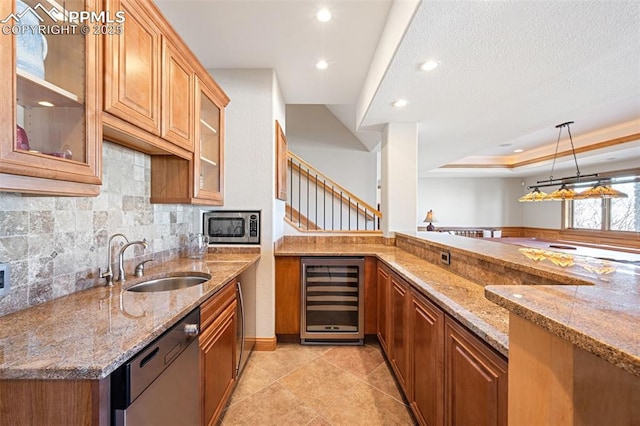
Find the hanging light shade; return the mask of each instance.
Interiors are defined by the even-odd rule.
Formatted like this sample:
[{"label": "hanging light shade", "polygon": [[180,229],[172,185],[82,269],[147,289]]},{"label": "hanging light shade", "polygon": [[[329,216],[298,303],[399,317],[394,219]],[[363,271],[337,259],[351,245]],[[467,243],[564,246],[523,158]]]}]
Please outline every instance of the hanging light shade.
[{"label": "hanging light shade", "polygon": [[531,192],[519,198],[519,202],[532,202],[541,201],[545,199],[545,197],[548,197],[548,194],[539,190],[539,188],[535,187]]},{"label": "hanging light shade", "polygon": [[613,189],[610,185],[606,185],[599,183],[593,187],[586,190],[578,194],[576,198],[583,199],[613,198],[628,198],[627,194],[620,191]]},{"label": "hanging light shade", "polygon": [[[531,192],[519,198],[519,202],[552,201],[577,200],[582,199],[609,198],[628,198],[628,195],[620,191],[613,189],[610,185],[599,182],[593,187],[579,193],[568,186],[579,185],[586,178],[594,178],[598,176],[597,173],[586,175],[582,175],[578,166],[576,152],[571,133],[570,125],[575,122],[572,121],[559,124],[555,127],[559,129],[549,180],[538,180],[536,186],[529,186],[528,189],[534,188]],[[571,147],[571,152],[576,168],[576,175],[558,179],[554,179],[553,174],[557,160],[562,129],[566,127]],[[549,194],[540,191],[539,187],[555,186],[556,185],[562,185],[558,189]]]},{"label": "hanging light shade", "polygon": [[567,187],[566,184],[562,184],[560,188],[548,194],[543,200],[545,201],[568,200],[576,199],[577,193],[576,191],[572,189]]}]

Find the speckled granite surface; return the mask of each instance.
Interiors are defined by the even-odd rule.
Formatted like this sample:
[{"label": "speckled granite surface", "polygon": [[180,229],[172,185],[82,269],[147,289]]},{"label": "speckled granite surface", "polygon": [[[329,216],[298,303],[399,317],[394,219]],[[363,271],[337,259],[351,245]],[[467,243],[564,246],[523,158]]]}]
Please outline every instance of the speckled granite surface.
[{"label": "speckled granite surface", "polygon": [[209,254],[201,260],[177,259],[159,266],[147,265],[146,277],[127,280],[124,289],[140,281],[165,276],[171,273],[208,273],[213,277],[207,283],[178,291],[140,293],[124,291],[122,285],[117,283],[111,288],[97,287],[76,293],[8,315],[0,317],[0,379],[97,379],[106,377],[116,368],[217,291],[227,282],[245,270],[259,259],[260,254]]},{"label": "speckled granite surface", "polygon": [[[456,251],[475,254],[488,262],[512,267],[545,278],[561,276],[560,280],[564,285],[489,285],[485,287],[485,296],[495,303],[619,367],[640,377],[640,267],[627,264],[575,256],[554,258],[553,251],[525,251],[513,245],[435,233],[430,235],[408,235],[407,238],[427,240],[432,243],[445,245]],[[566,285],[573,283],[589,285]],[[403,235],[396,235],[397,241]]]},{"label": "speckled granite surface", "polygon": [[482,286],[459,276],[396,247],[379,244],[322,244],[285,242],[275,252],[276,256],[375,256],[408,281],[416,288],[437,304],[446,312],[466,326],[506,357],[508,353],[508,311],[497,306],[486,299],[483,294],[484,290]]},{"label": "speckled granite surface", "polygon": [[[640,377],[640,274],[640,268],[632,265],[577,256],[556,255],[552,250],[532,251],[509,244],[435,233],[396,234],[396,244],[413,251],[420,256],[413,255],[400,248],[373,244],[333,244],[285,243],[276,251],[276,255],[369,255],[376,256],[413,284],[452,316],[468,327],[503,354],[508,354],[508,315],[509,311],[528,319],[551,332],[635,375]],[[502,279],[496,274],[477,274],[472,281],[426,261],[438,262],[429,251],[447,249],[463,273],[469,262],[485,268],[522,275],[516,278],[510,277]],[[524,285],[503,285],[520,279]],[[489,281],[494,277],[501,282]]]}]

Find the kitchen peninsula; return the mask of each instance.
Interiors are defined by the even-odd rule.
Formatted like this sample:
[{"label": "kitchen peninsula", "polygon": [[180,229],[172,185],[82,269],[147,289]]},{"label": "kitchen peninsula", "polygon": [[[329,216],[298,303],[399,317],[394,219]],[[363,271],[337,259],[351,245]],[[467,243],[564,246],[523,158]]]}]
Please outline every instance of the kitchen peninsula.
[{"label": "kitchen peninsula", "polygon": [[[560,254],[563,261],[557,261],[551,251],[535,254],[531,248],[436,233],[396,233],[395,246],[383,245],[381,240],[373,244],[337,244],[330,237],[286,238],[276,251],[277,260],[298,256],[371,256],[409,283],[411,288],[465,327],[496,351],[509,359],[509,424],[522,424],[524,418],[537,424],[601,424],[612,420],[617,424],[630,424],[639,417],[637,399],[640,394],[640,312],[640,268],[631,264]],[[428,360],[420,358],[414,360],[408,355],[408,365],[423,368]],[[415,411],[414,391],[411,385],[404,392]],[[442,252],[449,253],[450,265],[445,265],[440,262]],[[540,349],[544,356],[531,352],[531,345]],[[495,396],[499,399],[499,382]]]}]

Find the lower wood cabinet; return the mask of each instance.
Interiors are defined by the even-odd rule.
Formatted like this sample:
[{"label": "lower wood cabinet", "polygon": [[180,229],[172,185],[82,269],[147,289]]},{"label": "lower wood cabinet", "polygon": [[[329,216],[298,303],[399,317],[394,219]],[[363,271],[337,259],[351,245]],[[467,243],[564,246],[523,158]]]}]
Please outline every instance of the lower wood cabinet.
[{"label": "lower wood cabinet", "polygon": [[471,424],[479,426],[507,426],[507,392],[508,388],[507,361],[497,354],[476,336],[450,318],[445,318],[445,425],[460,425]]},{"label": "lower wood cabinet", "polygon": [[377,335],[381,346],[384,352],[388,354],[389,350],[388,341],[389,343],[389,327],[388,308],[390,285],[390,270],[379,263],[377,269]]},{"label": "lower wood cabinet", "polygon": [[301,274],[300,257],[296,256],[276,257],[275,262],[275,296],[276,300],[275,304],[276,308],[275,313],[275,329],[276,335],[300,335],[301,310]]},{"label": "lower wood cabinet", "polygon": [[409,348],[409,328],[407,323],[408,317],[408,304],[410,295],[409,286],[406,282],[392,273],[390,280],[390,290],[389,317],[391,320],[391,328],[389,346],[389,357],[392,367],[396,374],[396,378],[407,395],[409,386],[408,378],[409,356],[408,350]]},{"label": "lower wood cabinet", "polygon": [[234,387],[236,378],[236,339],[237,323],[236,310],[237,306],[235,280],[224,288],[221,293],[215,295],[201,306],[201,333],[199,338],[200,354],[202,401],[202,417],[204,425],[212,425],[216,423],[230,396]]},{"label": "lower wood cabinet", "polygon": [[378,299],[378,338],[399,383],[410,405],[418,423],[422,425],[455,425],[502,426],[507,424],[507,360],[492,349],[481,339],[451,318],[438,306],[380,262],[377,269]]},{"label": "lower wood cabinet", "polygon": [[442,425],[444,421],[444,327],[445,319],[443,311],[438,307],[412,290],[409,312],[409,339],[411,343],[410,353],[411,361],[411,386],[408,399],[414,413],[420,424],[429,425]]}]

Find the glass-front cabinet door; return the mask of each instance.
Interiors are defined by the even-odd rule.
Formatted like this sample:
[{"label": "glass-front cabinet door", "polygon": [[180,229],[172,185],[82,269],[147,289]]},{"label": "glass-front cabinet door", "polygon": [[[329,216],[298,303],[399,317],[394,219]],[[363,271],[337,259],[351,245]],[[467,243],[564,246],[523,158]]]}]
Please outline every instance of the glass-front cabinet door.
[{"label": "glass-front cabinet door", "polygon": [[196,141],[194,153],[194,197],[218,205],[223,205],[224,153],[224,131],[223,127],[224,121],[224,106],[219,103],[213,93],[197,78],[196,85]]},{"label": "glass-front cabinet door", "polygon": [[101,172],[100,161],[102,142],[97,78],[99,68],[98,47],[101,37],[118,37],[118,22],[98,22],[100,14],[89,15],[78,13],[86,11],[98,12],[98,0],[66,0],[60,3],[53,0],[16,0],[0,2],[0,18],[3,22],[0,71],[3,96],[1,113],[2,137],[0,141],[0,189],[55,194],[96,195],[99,190]]}]

